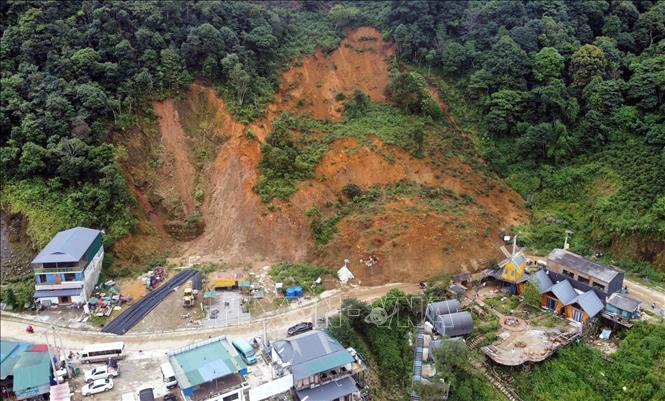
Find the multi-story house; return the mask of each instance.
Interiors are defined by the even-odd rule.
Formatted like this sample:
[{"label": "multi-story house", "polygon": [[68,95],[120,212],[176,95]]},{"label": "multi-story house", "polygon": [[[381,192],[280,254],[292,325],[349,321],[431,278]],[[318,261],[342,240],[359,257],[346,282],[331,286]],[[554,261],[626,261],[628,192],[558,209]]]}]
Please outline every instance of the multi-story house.
[{"label": "multi-story house", "polygon": [[100,275],[104,253],[101,231],[82,227],[76,227],[56,234],[53,238],[32,261],[35,278],[35,300],[45,306],[53,304],[84,304],[92,293]]},{"label": "multi-story house", "polygon": [[550,277],[553,281],[570,280],[570,283],[575,289],[586,292],[592,289],[600,299],[604,300],[613,293],[621,291],[623,287],[624,273],[606,266],[591,261],[581,256],[566,250],[560,249],[555,249],[548,255],[547,262],[547,267]]},{"label": "multi-story house", "polygon": [[287,369],[293,377],[293,390],[296,400],[303,401],[307,400],[328,401],[349,401],[361,399],[361,393],[357,383],[364,373],[365,367],[360,357],[352,348],[346,349],[334,338],[324,331],[318,330],[314,330],[274,342],[272,348],[272,358],[279,372],[275,372],[278,377]]}]

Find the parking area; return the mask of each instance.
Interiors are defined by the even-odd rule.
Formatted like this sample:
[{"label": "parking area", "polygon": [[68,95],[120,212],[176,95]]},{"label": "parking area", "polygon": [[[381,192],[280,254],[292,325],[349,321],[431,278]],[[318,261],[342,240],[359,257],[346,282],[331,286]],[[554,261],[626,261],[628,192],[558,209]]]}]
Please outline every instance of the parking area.
[{"label": "parking area", "polygon": [[245,301],[245,296],[238,291],[215,291],[216,297],[212,298],[206,298],[202,301],[206,312],[206,317],[203,322],[203,326],[207,328],[221,327],[244,324],[250,321],[250,315],[248,307]]},{"label": "parking area", "polygon": [[[148,387],[153,388],[157,400],[161,400],[169,391],[165,386],[162,379],[160,371],[160,365],[166,361],[166,356],[153,354],[147,355],[136,355],[118,362],[119,374],[113,381],[114,385],[112,389],[106,392],[83,397],[80,391],[84,385],[84,372],[104,364],[75,364],[81,371],[79,375],[70,381],[70,388],[74,394],[73,401],[80,401],[84,400],[95,401],[119,401],[124,393],[131,393],[136,396],[139,390]],[[175,389],[170,391],[179,397],[179,390]]]}]

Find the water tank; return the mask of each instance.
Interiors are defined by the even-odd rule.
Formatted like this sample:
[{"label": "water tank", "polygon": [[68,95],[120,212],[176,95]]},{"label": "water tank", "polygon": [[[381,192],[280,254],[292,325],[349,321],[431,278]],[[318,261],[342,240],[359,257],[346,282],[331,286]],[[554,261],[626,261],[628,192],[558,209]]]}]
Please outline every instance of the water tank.
[{"label": "water tank", "polygon": [[295,289],[290,287],[286,289],[286,296],[287,298],[291,298],[295,297]]},{"label": "water tank", "polygon": [[298,297],[302,297],[303,295],[303,291],[302,287],[298,286],[294,288],[295,296]]}]

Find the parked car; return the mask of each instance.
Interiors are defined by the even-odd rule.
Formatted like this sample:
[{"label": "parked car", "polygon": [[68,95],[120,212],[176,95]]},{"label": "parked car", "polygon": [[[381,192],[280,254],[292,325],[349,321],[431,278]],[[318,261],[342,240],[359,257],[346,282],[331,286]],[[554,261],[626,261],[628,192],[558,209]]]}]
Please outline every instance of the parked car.
[{"label": "parked car", "polygon": [[100,366],[85,372],[84,376],[85,378],[85,382],[88,383],[92,382],[96,380],[105,379],[110,377],[114,377],[118,376],[118,370],[114,368],[107,366]]},{"label": "parked car", "polygon": [[313,324],[310,322],[301,322],[289,328],[287,332],[288,335],[291,336],[305,332],[313,329]]},{"label": "parked car", "polygon": [[154,392],[153,393],[153,388],[145,388],[140,390],[138,394],[139,396],[139,401],[155,401]]},{"label": "parked car", "polygon": [[110,377],[105,379],[96,380],[91,383],[87,384],[82,388],[81,392],[83,396],[86,396],[103,392],[113,389],[113,381]]}]

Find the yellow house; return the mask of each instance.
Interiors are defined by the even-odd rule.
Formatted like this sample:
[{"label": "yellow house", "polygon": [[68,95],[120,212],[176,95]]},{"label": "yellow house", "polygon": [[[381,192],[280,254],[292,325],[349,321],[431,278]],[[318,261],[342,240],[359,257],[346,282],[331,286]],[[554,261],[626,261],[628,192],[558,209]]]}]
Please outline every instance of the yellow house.
[{"label": "yellow house", "polygon": [[508,286],[513,287],[513,293],[522,294],[524,290],[525,283],[528,278],[528,274],[526,274],[526,257],[520,253],[512,255],[500,263],[499,265],[501,273],[498,279],[502,281]]}]

